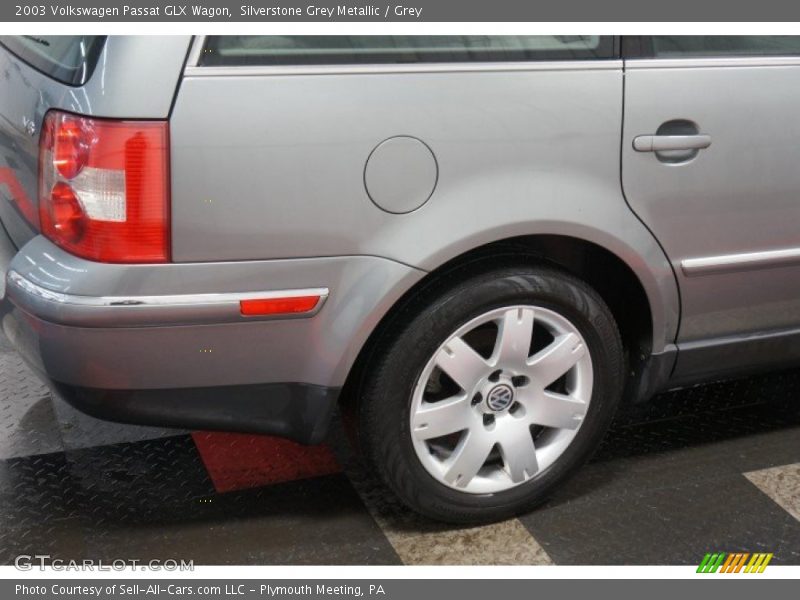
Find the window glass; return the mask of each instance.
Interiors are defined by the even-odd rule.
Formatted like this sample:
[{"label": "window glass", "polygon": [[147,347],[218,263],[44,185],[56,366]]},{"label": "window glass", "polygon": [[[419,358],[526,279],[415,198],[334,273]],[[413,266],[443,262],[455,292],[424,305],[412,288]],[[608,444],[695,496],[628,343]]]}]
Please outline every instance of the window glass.
[{"label": "window glass", "polygon": [[105,40],[105,36],[0,36],[0,43],[19,58],[41,72],[57,80],[70,85],[82,85],[88,80],[94,68]]},{"label": "window glass", "polygon": [[612,36],[471,36],[207,36],[200,63],[206,66],[259,65],[394,64],[445,62],[481,62],[611,58],[615,56]]},{"label": "window glass", "polygon": [[662,58],[735,56],[790,55],[800,54],[800,36],[654,36],[652,40],[654,55]]}]

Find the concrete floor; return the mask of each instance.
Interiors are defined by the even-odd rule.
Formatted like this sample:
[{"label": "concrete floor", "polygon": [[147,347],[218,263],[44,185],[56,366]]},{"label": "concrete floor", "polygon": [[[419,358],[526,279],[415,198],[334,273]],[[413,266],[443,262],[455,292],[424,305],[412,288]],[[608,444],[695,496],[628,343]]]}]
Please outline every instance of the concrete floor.
[{"label": "concrete floor", "polygon": [[698,564],[707,551],[773,552],[773,564],[800,564],[800,370],[662,395],[651,404],[622,412],[597,456],[541,509],[517,519],[478,528],[459,528],[428,522],[399,506],[352,455],[337,424],[326,444],[311,448],[263,436],[157,429],[110,424],[82,415],[51,395],[0,336],[0,564],[10,564],[18,554],[45,554],[64,559],[191,559],[201,564]]}]

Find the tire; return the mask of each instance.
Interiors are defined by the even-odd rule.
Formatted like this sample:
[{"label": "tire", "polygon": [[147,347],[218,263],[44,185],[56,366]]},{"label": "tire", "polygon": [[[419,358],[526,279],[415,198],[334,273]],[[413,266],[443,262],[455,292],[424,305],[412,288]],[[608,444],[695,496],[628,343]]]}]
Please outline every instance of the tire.
[{"label": "tire", "polygon": [[[434,519],[455,523],[479,523],[503,519],[528,511],[540,503],[594,453],[610,423],[622,394],[624,379],[623,348],[613,316],[599,295],[581,280],[551,267],[509,266],[477,274],[451,273],[446,284],[404,310],[391,327],[365,371],[358,408],[358,431],[363,453],[387,486],[411,509]],[[566,364],[566,373],[549,383]],[[480,458],[491,445],[484,463]]]}]

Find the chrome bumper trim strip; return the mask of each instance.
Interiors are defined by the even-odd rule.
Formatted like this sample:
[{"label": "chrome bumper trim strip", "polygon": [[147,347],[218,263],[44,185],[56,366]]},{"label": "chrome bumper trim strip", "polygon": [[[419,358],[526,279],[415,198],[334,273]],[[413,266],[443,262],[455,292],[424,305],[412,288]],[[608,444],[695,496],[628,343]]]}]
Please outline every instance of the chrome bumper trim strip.
[{"label": "chrome bumper trim strip", "polygon": [[[74,295],[48,290],[11,269],[7,276],[7,294],[14,304],[37,317],[59,324],[84,327],[139,327],[172,325],[244,322],[264,320],[305,318],[312,317],[320,311],[329,294],[328,288],[315,288],[250,292],[195,294],[176,294],[152,296],[108,296],[98,297]],[[312,311],[296,314],[257,316],[243,316],[240,311],[239,301],[253,299],[291,298],[302,296],[319,296],[320,300]]]}]

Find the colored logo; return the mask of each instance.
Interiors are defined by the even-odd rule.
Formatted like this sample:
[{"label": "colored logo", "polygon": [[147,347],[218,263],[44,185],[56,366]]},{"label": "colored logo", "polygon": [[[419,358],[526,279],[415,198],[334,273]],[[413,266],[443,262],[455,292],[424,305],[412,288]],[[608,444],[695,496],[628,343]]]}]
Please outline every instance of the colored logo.
[{"label": "colored logo", "polygon": [[698,573],[763,573],[769,563],[773,557],[773,553],[730,553],[718,552],[716,553],[706,553],[696,571]]}]

